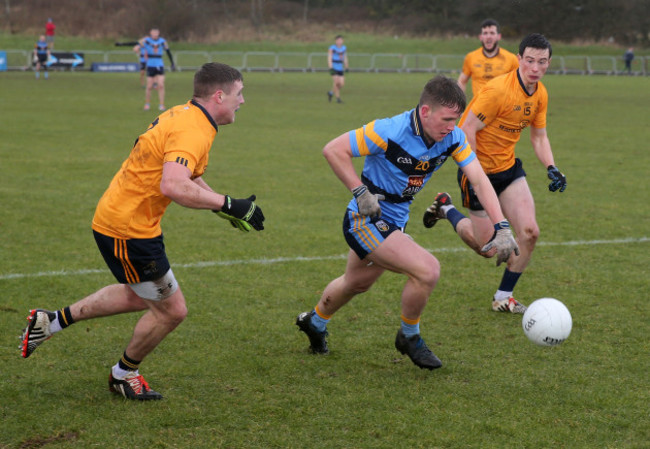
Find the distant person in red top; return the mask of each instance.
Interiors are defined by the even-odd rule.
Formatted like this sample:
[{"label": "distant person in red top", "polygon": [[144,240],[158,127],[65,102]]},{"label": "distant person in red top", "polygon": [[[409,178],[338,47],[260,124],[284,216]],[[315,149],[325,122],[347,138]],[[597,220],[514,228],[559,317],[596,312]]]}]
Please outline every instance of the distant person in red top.
[{"label": "distant person in red top", "polygon": [[48,18],[45,28],[47,30],[45,31],[46,41],[50,50],[54,48],[54,37],[56,26],[53,21],[52,18]]}]

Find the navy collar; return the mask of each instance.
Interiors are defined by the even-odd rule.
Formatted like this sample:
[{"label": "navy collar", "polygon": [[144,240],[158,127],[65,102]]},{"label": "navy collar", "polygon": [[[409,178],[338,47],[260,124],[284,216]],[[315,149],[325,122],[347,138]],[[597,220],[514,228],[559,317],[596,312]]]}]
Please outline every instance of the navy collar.
[{"label": "navy collar", "polygon": [[218,126],[214,120],[206,110],[197,102],[193,99],[189,102],[193,105],[199,108],[204,114],[211,124],[215,129],[218,133]]},{"label": "navy collar", "polygon": [[517,69],[517,75],[518,81],[523,91],[528,97],[532,97],[535,93],[537,90],[538,86],[536,86],[535,91],[533,94],[529,94],[520,76],[519,69]]},{"label": "navy collar", "polygon": [[429,144],[426,137],[424,132],[419,114],[419,106],[418,104],[411,114],[411,123],[410,123],[413,134],[420,137],[427,147],[428,149],[435,145],[436,141],[434,139],[431,144]]}]

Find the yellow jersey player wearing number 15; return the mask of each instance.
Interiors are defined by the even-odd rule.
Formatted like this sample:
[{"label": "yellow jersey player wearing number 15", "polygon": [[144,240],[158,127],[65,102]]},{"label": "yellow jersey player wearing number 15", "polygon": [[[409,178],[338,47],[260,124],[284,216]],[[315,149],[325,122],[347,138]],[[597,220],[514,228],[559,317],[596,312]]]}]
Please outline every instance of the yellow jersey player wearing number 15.
[{"label": "yellow jersey player wearing number 15", "polygon": [[497,21],[492,19],[487,19],[481,23],[481,32],[478,37],[481,43],[481,47],[467,54],[464,60],[462,71],[458,79],[458,83],[462,90],[466,91],[467,82],[471,80],[471,88],[474,96],[478,94],[480,90],[487,82],[496,77],[514,70],[518,68],[518,59],[516,55],[500,47],[499,43],[501,38],[500,27]]},{"label": "yellow jersey player wearing number 15", "polygon": [[[519,69],[491,80],[470,103],[459,123],[498,196],[502,211],[513,227],[520,250],[520,255],[511,255],[499,286],[492,300],[492,309],[500,312],[524,313],[526,307],[514,299],[513,292],[515,285],[531,259],[539,233],[535,215],[535,204],[525,176],[522,161],[515,157],[515,147],[524,128],[530,126],[531,143],[536,156],[547,170],[547,175],[550,180],[549,190],[563,192],[567,185],[566,178],[556,167],[546,128],[548,97],[547,91],[541,81],[551,62],[552,46],[542,34],[530,34],[523,39],[519,47]],[[475,191],[464,174],[459,172],[458,177],[463,205],[470,210],[469,220],[454,207],[447,193],[440,193],[424,215],[425,226],[432,227],[438,219],[447,218],[464,242],[478,253],[490,257],[480,249],[483,244],[488,241],[495,231]]]},{"label": "yellow jersey player wearing number 15", "polygon": [[202,177],[208,165],[209,153],[220,126],[234,123],[236,110],[244,103],[242,74],[226,64],[206,63],[195,73],[193,98],[185,104],[176,106],[161,114],[136,141],[131,151],[100,200],[92,222],[93,233],[99,250],[117,282],[57,311],[32,309],[22,336],[21,355],[26,359],[40,345],[54,334],[79,321],[130,312],[146,311],[138,320],[126,349],[109,374],[109,387],[112,392],[129,399],[140,400],[162,399],[162,395],[152,389],[139,373],[139,365],[148,354],[185,319],[187,312],[185,298],[167,260],[160,222],[169,204],[174,202],[186,208],[212,210],[241,230],[263,230],[264,217],[253,195],[246,199],[236,199],[212,190]]}]

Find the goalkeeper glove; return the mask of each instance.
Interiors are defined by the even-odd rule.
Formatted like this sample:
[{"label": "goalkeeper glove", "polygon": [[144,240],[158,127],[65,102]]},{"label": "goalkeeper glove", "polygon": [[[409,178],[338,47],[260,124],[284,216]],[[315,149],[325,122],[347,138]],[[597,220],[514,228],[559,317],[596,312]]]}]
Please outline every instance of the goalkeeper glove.
[{"label": "goalkeeper glove", "polygon": [[548,165],[547,170],[548,178],[552,181],[549,185],[549,189],[552,193],[558,190],[563,193],[566,188],[567,184],[565,175],[560,172],[558,168],[553,165]]},{"label": "goalkeeper glove", "polygon": [[331,68],[330,67],[329,73],[330,71],[330,75],[336,75],[337,73],[335,69]]},{"label": "goalkeeper glove", "polygon": [[251,227],[258,231],[265,229],[263,223],[265,218],[260,207],[253,203],[257,196],[253,195],[246,199],[236,199],[225,194],[225,201],[221,211],[213,210],[217,215],[229,221],[233,227],[245,232],[249,232]]},{"label": "goalkeeper glove", "polygon": [[504,220],[494,225],[494,233],[490,241],[480,250],[485,253],[496,247],[497,255],[497,267],[502,263],[507,261],[513,251],[516,255],[520,254],[519,248],[512,234],[508,221]]},{"label": "goalkeeper glove", "polygon": [[385,199],[384,195],[378,194],[372,194],[365,185],[362,184],[354,189],[352,191],[357,203],[360,214],[365,216],[374,217],[381,215],[381,210],[379,202]]}]

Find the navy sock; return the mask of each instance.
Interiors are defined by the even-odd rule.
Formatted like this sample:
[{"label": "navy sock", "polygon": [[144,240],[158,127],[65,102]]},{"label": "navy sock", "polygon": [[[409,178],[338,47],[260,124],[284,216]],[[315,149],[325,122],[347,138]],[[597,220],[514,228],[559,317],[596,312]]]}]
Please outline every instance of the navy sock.
[{"label": "navy sock", "polygon": [[57,314],[57,318],[62,329],[64,329],[69,326],[75,322],[72,317],[69,307],[64,307],[66,308],[61,309],[56,312]]},{"label": "navy sock", "polygon": [[522,273],[514,272],[511,271],[506,268],[503,275],[499,288],[499,290],[506,292],[512,292],[518,280]]},{"label": "navy sock", "polygon": [[126,352],[125,351],[122,357],[118,363],[119,368],[123,370],[130,371],[137,371],[141,362],[142,361],[138,361],[134,360],[127,356]]},{"label": "navy sock", "polygon": [[454,207],[453,207],[446,212],[446,216],[447,220],[449,220],[455,231],[457,225],[459,221],[467,217],[459,211],[459,210]]}]

